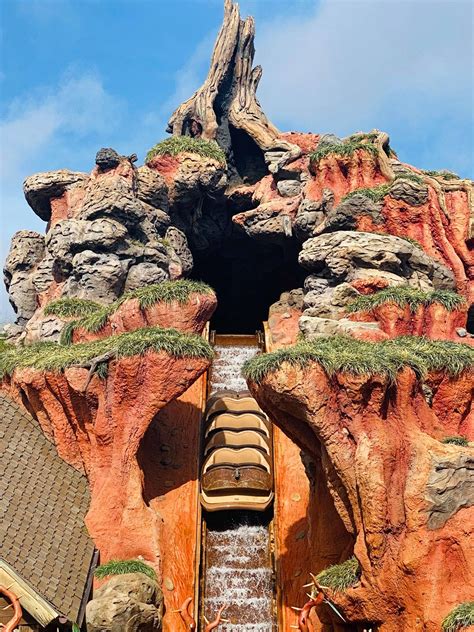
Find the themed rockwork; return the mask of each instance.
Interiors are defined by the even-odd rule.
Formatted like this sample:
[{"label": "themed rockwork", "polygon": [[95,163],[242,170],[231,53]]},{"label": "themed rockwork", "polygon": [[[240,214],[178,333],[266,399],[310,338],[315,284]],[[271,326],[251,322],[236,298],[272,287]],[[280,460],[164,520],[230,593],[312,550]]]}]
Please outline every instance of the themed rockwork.
[{"label": "themed rockwork", "polygon": [[[306,280],[288,281],[269,309],[269,331],[274,348],[292,345],[300,334],[308,341],[340,334],[380,343],[406,334],[473,345],[474,268],[472,254],[473,182],[446,171],[427,171],[401,162],[385,133],[375,129],[342,138],[329,134],[281,133],[265,116],[255,96],[262,69],[254,67],[254,20],[240,20],[238,5],[226,0],[223,25],[217,39],[209,73],[202,87],[176,110],[169,121],[170,138],[153,146],[141,167],[135,155],[123,156],[111,148],[99,149],[91,174],[62,170],[28,176],[24,184],[25,198],[33,210],[46,224],[46,235],[27,230],[15,233],[5,267],[5,281],[17,321],[7,329],[11,343],[58,342],[68,327],[72,346],[150,327],[173,327],[187,333],[200,333],[216,307],[215,295],[195,293],[182,303],[161,301],[143,306],[135,293],[141,288],[195,277],[196,261],[211,260],[228,237],[236,234],[263,248],[270,244],[297,258]],[[360,582],[345,593],[331,596],[351,625],[378,625],[378,630],[436,631],[443,615],[467,596],[469,564],[465,530],[473,509],[466,506],[472,470],[472,448],[441,443],[447,434],[472,437],[469,378],[432,373],[422,382],[406,367],[394,383],[378,375],[353,377],[341,373],[330,380],[317,363],[304,370],[286,365],[251,387],[262,406],[293,441],[284,458],[292,489],[300,485],[307,512],[304,534],[287,532],[288,552],[279,569],[292,584],[294,573],[345,560],[353,550],[361,569]],[[156,470],[142,440],[148,429],[160,435],[160,409],[177,406],[180,428],[185,428],[186,410],[197,410],[198,394],[181,407],[178,399],[209,366],[209,358],[177,358],[162,352],[109,359],[108,375],[101,377],[89,367],[69,367],[60,373],[19,367],[1,384],[36,416],[64,459],[87,474],[91,484],[92,504],[86,521],[103,558],[142,556],[156,567],[161,582],[162,525],[158,514],[144,501],[143,473]],[[57,299],[85,299],[108,311],[98,327],[70,326],[71,317],[57,316],[50,308]],[[345,630],[324,605],[310,615],[315,630]],[[164,587],[175,606],[193,589],[187,582],[181,597]],[[160,618],[147,601],[133,599],[146,604],[155,628]],[[292,505],[285,499],[277,505],[283,511]],[[157,507],[163,494],[151,498]],[[291,489],[288,479],[279,492]]]}]

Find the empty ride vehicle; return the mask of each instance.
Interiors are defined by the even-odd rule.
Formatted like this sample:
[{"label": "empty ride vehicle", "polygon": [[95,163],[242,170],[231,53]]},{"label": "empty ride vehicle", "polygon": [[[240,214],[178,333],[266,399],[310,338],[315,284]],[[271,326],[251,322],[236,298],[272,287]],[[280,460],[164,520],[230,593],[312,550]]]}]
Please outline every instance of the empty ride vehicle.
[{"label": "empty ride vehicle", "polygon": [[209,400],[205,416],[203,459],[201,471],[201,504],[208,511],[239,509],[262,511],[267,510],[273,499],[273,480],[272,457],[271,424],[254,399],[246,394],[240,396],[236,393],[223,392],[216,394]]}]

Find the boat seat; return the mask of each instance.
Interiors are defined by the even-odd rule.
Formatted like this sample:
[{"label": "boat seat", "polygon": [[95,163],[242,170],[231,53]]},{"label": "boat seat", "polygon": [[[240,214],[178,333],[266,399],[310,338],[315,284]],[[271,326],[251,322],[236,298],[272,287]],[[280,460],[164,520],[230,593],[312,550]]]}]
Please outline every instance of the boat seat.
[{"label": "boat seat", "polygon": [[256,400],[251,397],[244,397],[240,398],[224,396],[215,399],[215,400],[209,403],[204,416],[208,417],[212,414],[218,412],[248,412],[246,411],[259,412],[263,414]]},{"label": "boat seat", "polygon": [[266,454],[270,454],[270,450],[269,441],[259,431],[251,430],[232,431],[228,430],[219,430],[212,435],[206,442],[204,452],[206,456],[211,451],[217,448],[226,447],[255,447],[264,450]]},{"label": "boat seat", "polygon": [[224,465],[232,467],[247,465],[258,465],[262,466],[269,472],[271,472],[269,458],[263,452],[258,449],[249,447],[241,448],[233,448],[225,447],[214,450],[205,460],[202,470],[204,475],[211,467]]},{"label": "boat seat", "polygon": [[250,430],[255,430],[259,431],[269,438],[270,436],[269,423],[259,415],[251,413],[247,414],[238,414],[223,413],[213,416],[209,424],[206,429],[205,437],[207,437],[213,432],[219,430],[245,431]]}]

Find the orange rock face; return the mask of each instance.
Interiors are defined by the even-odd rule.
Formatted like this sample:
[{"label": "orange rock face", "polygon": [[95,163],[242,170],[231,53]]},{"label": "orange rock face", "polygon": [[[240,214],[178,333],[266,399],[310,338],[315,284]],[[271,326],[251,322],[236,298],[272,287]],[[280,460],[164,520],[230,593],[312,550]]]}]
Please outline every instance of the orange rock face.
[{"label": "orange rock face", "polygon": [[141,356],[126,357],[109,363],[108,377],[103,381],[95,375],[86,390],[85,386],[88,372],[84,369],[70,368],[60,374],[44,373],[34,370],[16,370],[10,385],[26,399],[28,407],[39,420],[45,431],[53,439],[62,458],[87,474],[91,489],[91,504],[86,520],[86,524],[101,554],[101,560],[134,558],[141,555],[161,573],[160,544],[161,517],[145,503],[143,495],[143,473],[137,462],[137,453],[143,436],[158,412],[187,389],[208,368],[209,360],[194,358],[175,358],[163,353],[149,352]]},{"label": "orange rock face", "polygon": [[[467,499],[468,473],[474,456],[472,448],[440,443],[435,437],[464,433],[472,439],[474,427],[469,401],[473,374],[453,379],[430,377],[435,393],[430,407],[412,370],[404,369],[393,386],[380,377],[355,377],[345,374],[329,380],[320,366],[314,363],[305,370],[284,363],[276,372],[267,375],[261,384],[250,383],[251,391],[266,412],[317,465],[317,478],[330,493],[338,518],[319,509],[319,533],[333,534],[326,540],[313,537],[308,556],[338,551],[342,560],[352,554],[347,544],[354,540],[354,552],[361,565],[361,580],[343,593],[331,593],[331,598],[352,624],[374,626],[382,632],[439,632],[442,619],[458,604],[472,597],[473,559],[469,533],[474,515],[474,508]],[[320,619],[334,618],[326,608],[318,608]],[[455,396],[460,399],[457,414],[449,416]],[[345,527],[338,532],[333,526],[340,523]],[[446,486],[447,476],[452,484]]]},{"label": "orange rock face", "polygon": [[189,333],[201,333],[203,329],[215,310],[217,303],[215,294],[205,294],[193,293],[185,303],[174,301],[170,303],[158,302],[149,307],[141,309],[138,299],[131,299],[124,302],[116,312],[112,314],[103,328],[95,333],[78,328],[73,334],[73,343],[84,342],[99,339],[145,327],[154,326],[166,328],[174,328]]},{"label": "orange rock face", "polygon": [[[461,341],[455,329],[465,327],[467,315],[467,307],[449,311],[443,305],[434,303],[426,307],[421,304],[413,314],[409,306],[401,307],[394,303],[389,302],[379,306],[370,312],[366,312],[349,315],[350,320],[362,322],[378,322],[382,332],[386,334],[385,338],[392,338],[405,335],[426,336],[431,339]],[[474,344],[474,339],[468,338],[464,342],[468,344]]]}]

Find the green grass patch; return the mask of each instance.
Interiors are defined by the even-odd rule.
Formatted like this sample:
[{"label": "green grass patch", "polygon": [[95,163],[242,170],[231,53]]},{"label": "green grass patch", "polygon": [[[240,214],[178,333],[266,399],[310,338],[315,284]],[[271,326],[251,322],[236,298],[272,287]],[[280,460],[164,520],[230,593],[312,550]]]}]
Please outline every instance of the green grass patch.
[{"label": "green grass patch", "polygon": [[390,184],[384,184],[369,188],[362,188],[356,189],[348,193],[342,198],[341,203],[357,195],[361,195],[372,200],[372,201],[377,202],[381,201],[388,194],[390,190]]},{"label": "green grass patch", "polygon": [[354,140],[349,140],[341,144],[325,144],[310,154],[310,163],[317,163],[322,159],[330,155],[346,156],[350,156],[360,149],[376,155],[378,151],[377,147],[373,143]]},{"label": "green grass patch", "polygon": [[193,138],[186,136],[172,136],[155,145],[147,154],[145,162],[150,162],[154,157],[159,156],[168,155],[175,156],[185,152],[197,154],[201,156],[213,159],[225,166],[226,162],[225,154],[215,141],[206,140],[198,138]]},{"label": "green grass patch", "polygon": [[447,180],[461,180],[460,176],[452,172],[448,171],[429,170],[425,170],[422,172],[428,176],[436,178],[441,178]]},{"label": "green grass patch", "polygon": [[358,297],[346,307],[346,311],[350,313],[365,311],[371,311],[376,308],[387,303],[392,303],[402,307],[409,306],[411,311],[415,312],[419,305],[428,306],[435,303],[440,304],[445,307],[448,311],[452,311],[464,305],[465,301],[464,297],[454,292],[445,290],[425,291],[405,285],[400,286],[392,286],[371,294]]},{"label": "green grass patch", "polygon": [[184,305],[192,293],[205,294],[214,294],[213,289],[203,282],[183,279],[175,281],[167,281],[157,284],[139,288],[133,291],[126,293],[112,304],[105,306],[98,306],[97,310],[76,320],[66,323],[61,333],[61,344],[71,344],[74,331],[79,328],[91,333],[97,333],[105,327],[110,316],[126,301],[132,299],[138,299],[140,309],[145,309],[159,302],[171,303],[175,301]]},{"label": "green grass patch", "polygon": [[407,366],[414,370],[418,377],[423,378],[431,371],[440,371],[452,376],[460,375],[463,371],[474,369],[474,350],[469,345],[445,341],[437,341],[415,336],[404,336],[380,342],[366,342],[347,336],[337,335],[335,336],[321,337],[311,341],[307,340],[277,351],[256,356],[245,363],[243,367],[243,374],[245,378],[257,383],[261,382],[266,375],[279,369],[284,362],[304,369],[311,363],[318,363],[330,377],[337,373],[348,373],[356,375],[379,375],[388,377],[391,381],[395,381],[398,372]]},{"label": "green grass patch", "polygon": [[342,202],[356,195],[362,195],[376,202],[381,201],[385,196],[389,194],[391,187],[395,181],[404,179],[405,180],[409,180],[423,185],[423,179],[415,173],[404,173],[402,174],[397,174],[392,182],[386,183],[369,188],[362,188],[356,189],[346,194],[341,201]]},{"label": "green grass patch", "polygon": [[79,298],[62,298],[53,301],[46,306],[44,311],[45,315],[53,315],[61,318],[86,316],[96,312],[101,309],[101,305],[93,301]]},{"label": "green grass patch", "polygon": [[2,337],[0,337],[0,353],[2,353],[14,347],[9,343],[8,343],[6,339]]},{"label": "green grass patch", "polygon": [[344,562],[339,564],[330,566],[319,573],[316,577],[317,582],[324,587],[329,588],[335,592],[343,592],[357,583],[360,577],[360,568],[358,560],[353,556]]},{"label": "green grass patch", "polygon": [[[156,327],[149,327],[89,342],[70,345],[60,345],[48,342],[41,342],[26,346],[18,346],[6,351],[0,355],[0,378],[6,375],[11,375],[16,368],[33,368],[41,371],[60,372],[68,367],[86,364],[95,358],[109,352],[113,352],[113,358],[118,358],[137,355],[142,355],[148,351],[163,352],[178,358],[188,357],[213,358],[213,348],[199,335],[182,333],[174,329],[164,329]],[[106,369],[104,365],[98,373],[103,377]]]},{"label": "green grass patch", "polygon": [[457,632],[471,625],[474,625],[474,601],[465,602],[455,607],[447,617],[442,621],[442,632]]},{"label": "green grass patch", "polygon": [[448,436],[444,438],[443,437],[442,443],[447,444],[452,444],[460,446],[468,446],[469,442],[467,438],[461,435],[456,435],[452,436]]},{"label": "green grass patch", "polygon": [[154,580],[156,580],[156,573],[152,567],[141,560],[129,559],[131,560],[112,560],[97,567],[94,572],[95,578],[102,579],[114,575],[119,575],[131,573],[142,573]]}]

